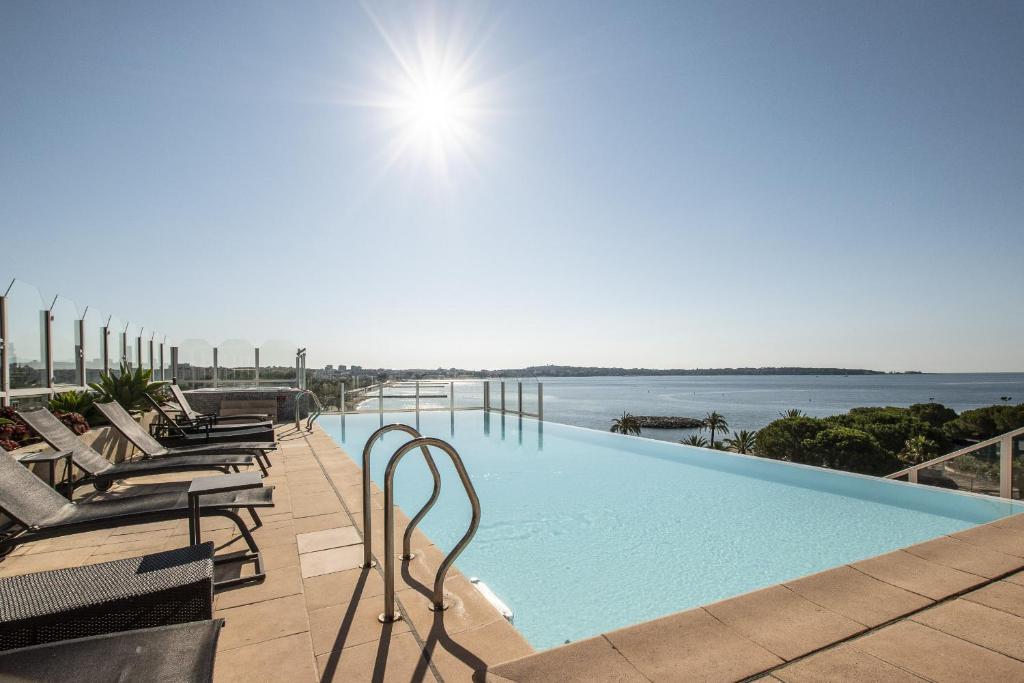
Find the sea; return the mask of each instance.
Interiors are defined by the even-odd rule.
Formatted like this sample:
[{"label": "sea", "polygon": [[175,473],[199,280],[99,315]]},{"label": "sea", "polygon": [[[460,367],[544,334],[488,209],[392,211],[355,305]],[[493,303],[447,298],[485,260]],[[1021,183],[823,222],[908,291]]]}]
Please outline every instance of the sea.
[{"label": "sea", "polygon": [[[613,420],[622,414],[682,416],[700,418],[712,410],[721,413],[728,421],[729,431],[757,430],[778,417],[780,412],[795,408],[811,416],[825,416],[842,413],[859,406],[908,406],[915,403],[938,402],[957,411],[997,404],[1024,402],[1024,373],[961,373],[945,374],[734,376],[659,376],[548,378],[523,380],[524,409],[532,413],[536,408],[536,381],[543,382],[544,420],[601,430],[609,429]],[[483,402],[480,383],[456,384],[457,407]],[[643,429],[643,436],[670,441],[686,438],[697,430]],[[516,406],[516,380],[505,379],[507,408]],[[447,399],[423,399],[421,407],[446,407]],[[498,382],[492,380],[491,405],[497,405]],[[376,410],[377,401],[366,401],[361,410]],[[399,406],[390,401],[385,408]]]}]

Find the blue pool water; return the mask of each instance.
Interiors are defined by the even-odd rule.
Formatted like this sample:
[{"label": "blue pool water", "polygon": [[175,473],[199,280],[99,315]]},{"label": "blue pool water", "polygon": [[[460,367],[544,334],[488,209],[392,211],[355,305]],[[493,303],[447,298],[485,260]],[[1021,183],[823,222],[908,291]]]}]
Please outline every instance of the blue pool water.
[{"label": "blue pool water", "polygon": [[[383,423],[403,422],[454,444],[463,458],[481,500],[482,516],[478,534],[456,563],[464,574],[480,578],[515,611],[515,625],[536,649],[547,648],[893,550],[1020,511],[1024,506],[999,500],[555,424],[477,411],[360,414],[320,418],[320,423],[357,461],[368,436]],[[470,507],[444,454],[434,455],[445,482],[441,497],[421,526],[441,548],[450,549],[467,528]],[[428,498],[431,480],[423,461],[413,451],[403,461],[396,475],[396,502],[411,516]],[[372,477],[380,486],[387,458],[408,436],[392,432],[375,446]]]}]

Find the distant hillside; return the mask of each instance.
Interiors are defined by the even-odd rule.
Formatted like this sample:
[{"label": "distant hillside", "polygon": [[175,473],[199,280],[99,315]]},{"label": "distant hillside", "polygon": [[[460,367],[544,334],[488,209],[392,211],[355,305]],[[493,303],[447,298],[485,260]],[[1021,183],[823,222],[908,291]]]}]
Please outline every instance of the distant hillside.
[{"label": "distant hillside", "polygon": [[[546,365],[515,369],[505,369],[493,371],[495,376],[514,376],[573,377],[598,376],[687,376],[704,375],[708,376],[725,375],[882,375],[887,373],[880,371],[864,369],[797,367],[765,367],[674,369],[661,369]],[[919,374],[914,371],[900,374]]]}]

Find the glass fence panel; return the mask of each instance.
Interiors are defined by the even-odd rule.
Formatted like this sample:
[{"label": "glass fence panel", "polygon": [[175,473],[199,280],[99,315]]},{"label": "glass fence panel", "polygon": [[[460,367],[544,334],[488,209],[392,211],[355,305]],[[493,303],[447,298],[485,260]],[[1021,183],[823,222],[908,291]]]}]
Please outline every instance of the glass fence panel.
[{"label": "glass fence panel", "polygon": [[125,349],[123,332],[125,325],[119,318],[112,316],[108,319],[107,326],[107,348],[108,362],[111,373],[117,375],[120,371],[120,365],[125,356]]},{"label": "glass fence panel", "polygon": [[8,373],[11,389],[38,388],[47,387],[44,327],[45,306],[38,290],[29,284],[16,280],[11,283],[5,295],[8,333]]},{"label": "glass fence panel", "polygon": [[54,385],[60,387],[81,386],[81,369],[82,365],[81,348],[82,340],[79,333],[79,322],[81,315],[75,303],[62,296],[56,296],[50,311],[51,319],[51,350],[53,361],[53,371]]},{"label": "glass fence panel", "polygon": [[231,383],[244,383],[253,384],[256,378],[255,357],[255,346],[246,340],[236,339],[231,339],[223,342],[218,346],[218,380]]},{"label": "glass fence panel", "polygon": [[46,407],[48,406],[49,398],[48,394],[39,394],[41,395],[19,396],[14,396],[9,399],[11,406],[18,410],[31,410]]},{"label": "glass fence panel", "polygon": [[97,310],[87,309],[82,319],[84,332],[83,345],[83,350],[86,373],[86,383],[98,382],[104,368],[103,347],[103,330],[105,319]]},{"label": "glass fence panel", "polygon": [[483,406],[483,393],[484,381],[456,381],[454,384],[454,401],[456,409],[465,408],[479,408]]},{"label": "glass fence panel", "polygon": [[130,368],[134,369],[140,365],[139,342],[139,338],[142,332],[142,327],[130,322],[125,325],[124,329],[125,354]]},{"label": "glass fence panel", "polygon": [[186,339],[179,345],[178,358],[178,372],[177,379],[179,384],[188,389],[200,388],[213,385],[214,372],[213,353],[213,347],[206,340],[198,339]]},{"label": "glass fence panel", "polygon": [[538,383],[536,379],[531,378],[521,380],[522,392],[522,408],[523,412],[533,415],[537,414],[538,409],[537,390]]},{"label": "glass fence panel", "polygon": [[273,385],[294,386],[297,378],[295,366],[295,360],[297,345],[287,340],[269,340],[260,345],[260,385]]},{"label": "glass fence panel", "polygon": [[999,445],[995,444],[965,455],[921,469],[918,473],[918,483],[971,492],[999,496]]}]

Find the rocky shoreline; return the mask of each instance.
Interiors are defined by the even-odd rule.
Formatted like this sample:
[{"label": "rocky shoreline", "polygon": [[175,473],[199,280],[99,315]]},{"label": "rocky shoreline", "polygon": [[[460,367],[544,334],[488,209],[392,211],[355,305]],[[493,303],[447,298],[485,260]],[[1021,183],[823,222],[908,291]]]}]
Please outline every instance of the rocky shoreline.
[{"label": "rocky shoreline", "polygon": [[633,416],[642,428],[661,429],[694,429],[702,427],[703,424],[701,420],[689,417],[669,416]]}]

